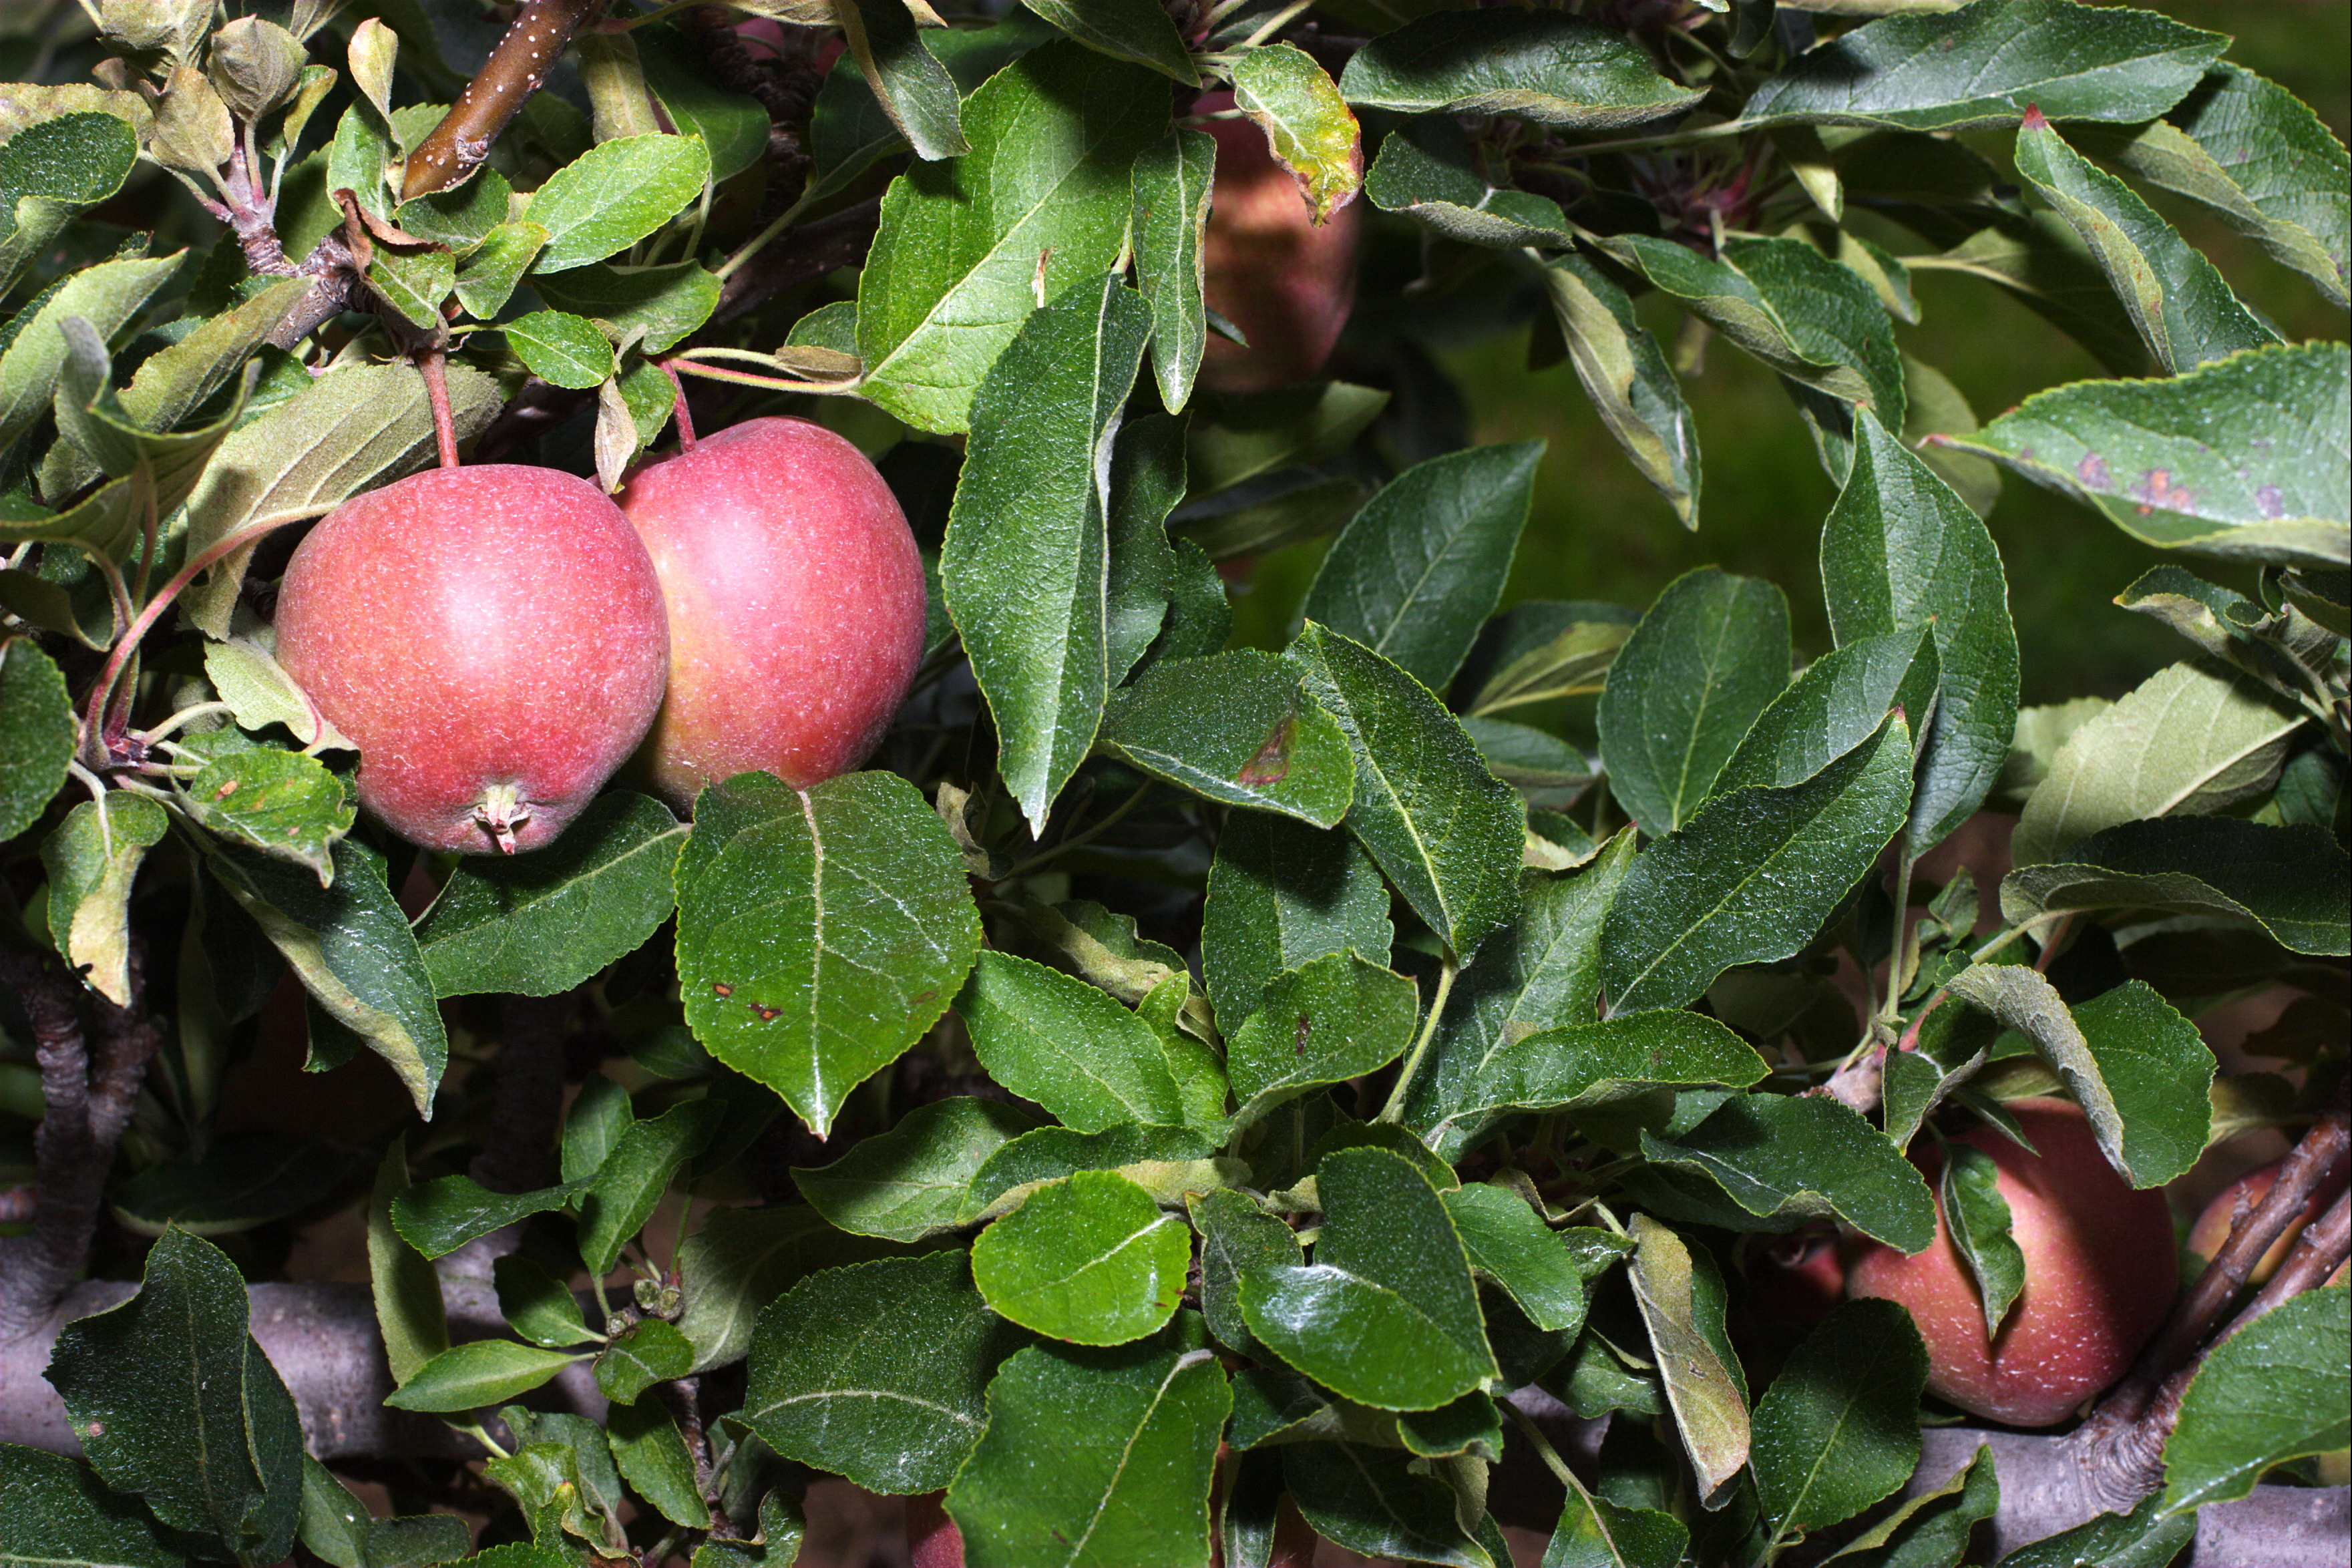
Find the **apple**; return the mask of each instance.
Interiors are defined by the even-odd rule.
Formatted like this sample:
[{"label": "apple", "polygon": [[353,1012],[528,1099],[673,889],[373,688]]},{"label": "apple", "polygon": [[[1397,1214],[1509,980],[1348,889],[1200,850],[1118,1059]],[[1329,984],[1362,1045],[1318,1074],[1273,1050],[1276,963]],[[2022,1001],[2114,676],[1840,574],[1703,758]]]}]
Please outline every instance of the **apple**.
[{"label": "apple", "polygon": [[660,703],[668,664],[665,614],[652,561],[618,508],[589,481],[555,470],[511,464],[427,470],[354,498],[335,510],[296,548],[283,579],[276,616],[278,660],[329,719],[360,746],[359,804],[401,836],[425,848],[463,853],[529,851],[555,838],[635,748]]},{"label": "apple", "polygon": [[[2082,1109],[2063,1100],[2027,1100],[2007,1106],[2038,1152],[2030,1154],[1995,1129],[1979,1126],[1953,1138],[1990,1155],[2025,1265],[2024,1284],[1995,1341],[1988,1341],[1978,1287],[1949,1237],[1939,1208],[1935,1244],[1915,1258],[1876,1242],[1862,1247],[1848,1273],[1849,1295],[1895,1300],[1907,1308],[1927,1345],[1931,1392],[1974,1415],[2025,1427],[2050,1426],[2118,1378],[2169,1311],[2178,1284],[2177,1255],[2168,1210],[2160,1192],[2133,1190],[2104,1158]],[[1933,1186],[1943,1164],[1939,1151],[1920,1147],[1912,1155]]]},{"label": "apple", "polygon": [[1841,1254],[1839,1237],[1832,1227],[1819,1225],[1770,1239],[1759,1247],[1746,1271],[1748,1310],[1770,1321],[1800,1328],[1811,1328],[1823,1319],[1845,1295],[1846,1268]]},{"label": "apple", "polygon": [[911,1568],[964,1568],[963,1542],[958,1527],[943,1508],[944,1492],[932,1492],[908,1497],[906,1504],[906,1532]]},{"label": "apple", "polygon": [[[2284,1162],[2283,1158],[2244,1174],[2211,1200],[2194,1222],[2186,1239],[2186,1248],[2209,1264],[2229,1237],[2242,1203],[2249,1212],[2267,1195]],[[2301,1212],[2256,1262],[2246,1281],[2256,1286],[2266,1282],[2276,1271],[2301,1234],[2345,1188],[2352,1172],[2342,1161],[2311,1194]]]},{"label": "apple", "polygon": [[623,489],[618,503],[648,550],[668,608],[670,672],[667,694],[637,763],[655,790],[683,813],[704,784],[761,769],[801,789],[856,767],[877,747],[923,657],[927,594],[920,554],[901,509],[874,465],[846,438],[804,419],[768,416],[736,426],[640,468]]},{"label": "apple", "polygon": [[[1265,132],[1244,118],[1206,121],[1217,144],[1211,211],[1204,240],[1207,304],[1240,328],[1247,347],[1212,333],[1200,376],[1211,388],[1232,391],[1263,390],[1313,376],[1322,369],[1352,309],[1360,214],[1351,203],[1318,226],[1296,180],[1272,155]],[[1231,92],[1203,95],[1195,112],[1208,115],[1234,108]]]}]

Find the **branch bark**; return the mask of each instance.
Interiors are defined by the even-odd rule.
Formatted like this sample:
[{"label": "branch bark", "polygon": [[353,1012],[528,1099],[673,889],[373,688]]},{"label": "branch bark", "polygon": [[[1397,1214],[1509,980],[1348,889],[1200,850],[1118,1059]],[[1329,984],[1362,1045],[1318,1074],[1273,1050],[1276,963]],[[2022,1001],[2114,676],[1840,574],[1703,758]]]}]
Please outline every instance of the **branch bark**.
[{"label": "branch bark", "polygon": [[411,200],[459,184],[487,158],[490,146],[520,110],[579,28],[600,6],[602,0],[522,0],[512,24],[444,119],[408,158],[403,173],[402,201]]},{"label": "branch bark", "polygon": [[131,1007],[121,1008],[91,995],[88,1010],[95,1016],[95,1051],[85,1030],[84,989],[54,958],[0,953],[0,974],[16,990],[33,1028],[46,1110],[36,1137],[37,1190],[31,1234],[0,1241],[0,1343],[38,1333],[87,1260],[115,1150],[162,1035],[141,1011],[142,952],[134,938],[129,963]]}]

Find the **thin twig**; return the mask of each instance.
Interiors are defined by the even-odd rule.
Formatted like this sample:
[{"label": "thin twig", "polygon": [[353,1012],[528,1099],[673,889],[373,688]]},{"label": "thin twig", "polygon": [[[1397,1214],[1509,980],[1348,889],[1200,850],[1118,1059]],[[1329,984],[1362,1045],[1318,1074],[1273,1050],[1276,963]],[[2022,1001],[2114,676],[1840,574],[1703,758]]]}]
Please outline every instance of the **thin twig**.
[{"label": "thin twig", "polygon": [[491,146],[539,87],[578,28],[594,13],[603,0],[523,0],[511,24],[451,110],[408,158],[403,172],[401,199],[404,202],[460,184],[487,157]]},{"label": "thin twig", "polygon": [[443,468],[457,468],[460,462],[446,384],[445,350],[436,345],[417,355],[417,363],[425,384],[434,423],[439,463]]}]

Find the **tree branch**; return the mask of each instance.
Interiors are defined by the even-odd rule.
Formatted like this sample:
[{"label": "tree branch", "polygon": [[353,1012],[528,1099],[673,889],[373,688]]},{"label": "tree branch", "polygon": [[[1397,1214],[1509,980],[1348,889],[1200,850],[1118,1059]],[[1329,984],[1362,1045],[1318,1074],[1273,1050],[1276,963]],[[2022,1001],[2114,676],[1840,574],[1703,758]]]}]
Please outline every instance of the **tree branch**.
[{"label": "tree branch", "polygon": [[51,958],[0,952],[0,974],[16,990],[34,1032],[46,1111],[36,1137],[37,1191],[31,1235],[0,1241],[0,1341],[16,1341],[39,1331],[87,1261],[115,1150],[162,1035],[141,1011],[142,952],[134,937],[129,959],[130,1008],[91,998],[97,1026],[94,1052],[83,1029],[82,988],[69,972]]},{"label": "tree branch", "polygon": [[408,158],[404,170],[401,200],[408,201],[459,184],[487,158],[490,146],[520,110],[579,28],[599,6],[603,0],[522,0],[512,24],[444,119]]}]

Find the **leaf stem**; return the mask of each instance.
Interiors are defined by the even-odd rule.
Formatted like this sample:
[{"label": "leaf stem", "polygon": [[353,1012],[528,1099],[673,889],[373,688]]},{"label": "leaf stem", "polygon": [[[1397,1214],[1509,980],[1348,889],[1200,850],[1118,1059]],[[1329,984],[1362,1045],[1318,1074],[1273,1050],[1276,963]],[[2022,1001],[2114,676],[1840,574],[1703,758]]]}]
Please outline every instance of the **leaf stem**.
[{"label": "leaf stem", "polygon": [[1460,966],[1450,949],[1445,952],[1439,978],[1423,1029],[1399,1073],[1386,1103],[1375,1119],[1377,1122],[1394,1123],[1402,1121],[1406,1095],[1428,1051],[1446,1005]]},{"label": "leaf stem", "polygon": [[1153,787],[1147,782],[1091,827],[1083,832],[1070,836],[1050,848],[1042,850],[1013,866],[998,881],[1005,881],[1024,874],[1060,855],[1094,840],[1134,810]]},{"label": "leaf stem", "polygon": [[797,221],[813,203],[814,197],[805,192],[801,197],[758,234],[740,247],[713,270],[713,274],[722,284],[761,250]]},{"label": "leaf stem", "polygon": [[1582,157],[1603,153],[1633,152],[1668,148],[1754,132],[1759,128],[1740,121],[1731,121],[1694,130],[1669,132],[1654,137],[1633,137],[1610,141],[1566,145],[1559,150],[1564,157]]}]

